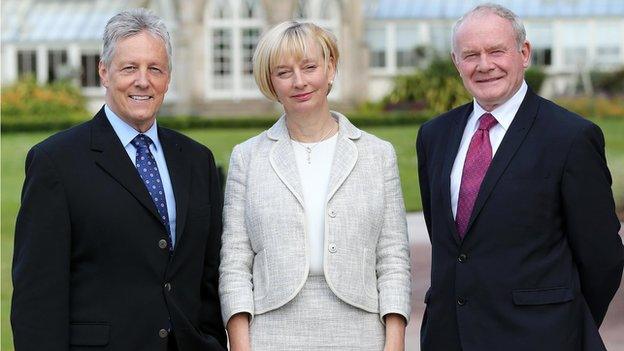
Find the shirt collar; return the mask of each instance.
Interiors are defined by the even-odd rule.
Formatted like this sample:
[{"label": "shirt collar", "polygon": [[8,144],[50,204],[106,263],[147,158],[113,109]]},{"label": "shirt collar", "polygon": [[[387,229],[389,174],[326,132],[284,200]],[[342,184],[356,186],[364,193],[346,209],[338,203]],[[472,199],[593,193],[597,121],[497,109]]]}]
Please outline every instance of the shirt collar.
[{"label": "shirt collar", "polygon": [[[121,142],[125,149],[130,143],[140,132],[138,131],[128,124],[117,115],[106,105],[104,106],[105,112],[107,118]],[[147,135],[153,141],[153,145],[156,151],[160,150],[160,145],[158,137],[157,126],[156,120],[153,124],[146,132],[141,133]]]},{"label": "shirt collar", "polygon": [[[508,100],[490,112],[496,119],[499,124],[506,130],[509,128],[526,94],[528,87],[525,81],[523,81],[518,91]],[[479,119],[483,114],[489,112],[485,110],[477,103],[476,99],[473,99],[473,103],[474,109],[473,118]]]}]

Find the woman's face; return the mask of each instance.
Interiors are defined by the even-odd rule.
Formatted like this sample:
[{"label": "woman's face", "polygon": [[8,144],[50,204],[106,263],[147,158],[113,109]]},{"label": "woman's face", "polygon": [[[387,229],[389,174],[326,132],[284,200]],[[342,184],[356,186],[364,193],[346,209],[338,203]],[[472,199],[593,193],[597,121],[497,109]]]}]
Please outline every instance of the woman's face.
[{"label": "woman's face", "polygon": [[301,60],[297,60],[293,57],[283,57],[280,61],[277,66],[272,69],[271,76],[271,81],[279,101],[283,106],[286,114],[293,115],[308,115],[323,111],[324,109],[328,110],[327,97],[329,86],[329,82],[333,80],[335,71],[334,63],[331,59],[327,64],[327,69],[325,69],[325,64],[321,48],[316,42],[308,41],[308,51]]}]

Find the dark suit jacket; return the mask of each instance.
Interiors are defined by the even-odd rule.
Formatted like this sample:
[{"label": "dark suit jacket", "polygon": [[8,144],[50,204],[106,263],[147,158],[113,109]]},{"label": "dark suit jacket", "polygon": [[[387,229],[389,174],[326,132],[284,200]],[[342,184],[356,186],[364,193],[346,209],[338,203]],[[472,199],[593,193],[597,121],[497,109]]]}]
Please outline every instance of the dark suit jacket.
[{"label": "dark suit jacket", "polygon": [[615,214],[610,175],[605,160],[603,135],[596,125],[538,96],[529,90],[493,159],[481,186],[465,238],[461,241],[455,228],[450,199],[450,174],[468,117],[472,111],[472,103],[459,107],[423,125],[419,132],[417,143],[420,184],[425,218],[432,245],[431,287],[426,296],[427,305],[421,332],[422,351],[567,350],[605,350],[597,330],[620,283],[624,258],[621,238],[617,235],[620,225]]},{"label": "dark suit jacket", "polygon": [[16,351],[97,350],[167,350],[167,339],[158,334],[171,325],[180,350],[222,350],[226,340],[221,320],[217,289],[222,203],[219,181],[212,154],[207,148],[172,130],[157,128],[169,171],[177,208],[176,247],[171,259],[167,249],[158,245],[168,234],[143,183],[102,110],[92,120],[51,137],[31,149],[26,159],[26,176],[16,228],[13,267],[14,289],[11,316]]}]

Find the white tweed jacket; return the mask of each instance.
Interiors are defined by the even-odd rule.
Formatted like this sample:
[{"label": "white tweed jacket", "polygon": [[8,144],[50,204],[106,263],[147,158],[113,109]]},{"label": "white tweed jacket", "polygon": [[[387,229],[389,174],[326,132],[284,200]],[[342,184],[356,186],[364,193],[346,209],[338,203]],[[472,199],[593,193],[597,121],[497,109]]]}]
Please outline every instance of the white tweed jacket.
[{"label": "white tweed jacket", "polygon": [[[225,194],[219,289],[224,325],[235,313],[261,314],[281,307],[296,296],[306,281],[309,270],[309,254],[305,226],[305,210],[295,156],[283,115],[269,130],[236,146],[231,156]],[[384,316],[389,313],[397,313],[410,320],[410,265],[406,218],[395,152],[391,144],[356,128],[342,114],[331,112],[339,124],[338,138],[330,175],[325,223],[325,237],[324,274],[330,288],[340,299],[358,308]]]}]

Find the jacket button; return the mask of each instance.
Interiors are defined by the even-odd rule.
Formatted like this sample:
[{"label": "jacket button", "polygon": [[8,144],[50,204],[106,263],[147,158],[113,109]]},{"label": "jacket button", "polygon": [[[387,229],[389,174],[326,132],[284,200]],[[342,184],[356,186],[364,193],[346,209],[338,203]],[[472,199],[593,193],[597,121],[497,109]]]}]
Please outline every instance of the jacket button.
[{"label": "jacket button", "polygon": [[160,329],[158,333],[159,337],[164,339],[165,338],[167,337],[169,332],[165,329]]},{"label": "jacket button", "polygon": [[460,306],[464,306],[466,303],[467,302],[465,298],[463,297],[458,297],[457,300],[457,304]]},{"label": "jacket button", "polygon": [[467,255],[465,254],[460,254],[458,257],[458,261],[461,263],[465,262],[467,259]]},{"label": "jacket button", "polygon": [[162,239],[160,240],[159,240],[158,244],[159,248],[164,249],[166,249],[168,245],[167,240],[163,239]]},{"label": "jacket button", "polygon": [[330,209],[328,212],[328,214],[331,218],[335,218],[337,214],[337,213],[334,209]]},{"label": "jacket button", "polygon": [[336,253],[337,251],[337,245],[334,243],[330,243],[328,246],[328,251],[331,253]]},{"label": "jacket button", "polygon": [[170,291],[171,291],[172,287],[170,283],[168,282],[164,284],[164,286],[165,290]]}]

